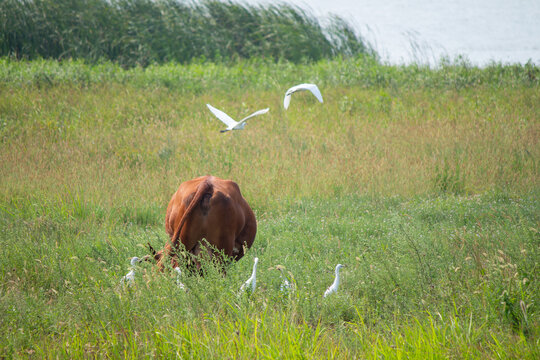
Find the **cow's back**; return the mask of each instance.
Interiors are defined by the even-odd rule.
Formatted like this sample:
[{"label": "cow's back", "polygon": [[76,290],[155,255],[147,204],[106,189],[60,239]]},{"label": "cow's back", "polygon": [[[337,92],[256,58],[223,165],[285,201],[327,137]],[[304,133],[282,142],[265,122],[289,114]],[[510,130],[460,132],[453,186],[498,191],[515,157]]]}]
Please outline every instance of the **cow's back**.
[{"label": "cow's back", "polygon": [[186,218],[179,235],[181,241],[188,251],[193,250],[198,244],[203,237],[210,243],[230,256],[234,256],[238,259],[243,256],[243,251],[238,251],[242,243],[249,248],[253,243],[256,232],[256,222],[254,214],[247,202],[243,197],[237,184],[230,180],[225,180],[210,176],[205,176],[183,182],[170,201],[167,210],[165,228],[171,239],[180,225],[182,217],[194,199],[198,189],[205,181],[210,184],[209,188],[200,198]]}]

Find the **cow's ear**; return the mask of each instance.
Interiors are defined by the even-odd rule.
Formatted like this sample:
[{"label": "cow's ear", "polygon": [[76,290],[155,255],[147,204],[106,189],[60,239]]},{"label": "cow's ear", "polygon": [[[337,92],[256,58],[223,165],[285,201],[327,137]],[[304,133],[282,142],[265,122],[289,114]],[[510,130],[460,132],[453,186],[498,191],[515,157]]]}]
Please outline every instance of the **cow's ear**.
[{"label": "cow's ear", "polygon": [[151,245],[149,242],[147,243],[150,251],[153,256],[157,255],[156,254],[156,251],[155,250]]},{"label": "cow's ear", "polygon": [[160,252],[155,253],[154,258],[154,259],[158,265],[163,257],[163,253],[162,251],[158,251]]}]

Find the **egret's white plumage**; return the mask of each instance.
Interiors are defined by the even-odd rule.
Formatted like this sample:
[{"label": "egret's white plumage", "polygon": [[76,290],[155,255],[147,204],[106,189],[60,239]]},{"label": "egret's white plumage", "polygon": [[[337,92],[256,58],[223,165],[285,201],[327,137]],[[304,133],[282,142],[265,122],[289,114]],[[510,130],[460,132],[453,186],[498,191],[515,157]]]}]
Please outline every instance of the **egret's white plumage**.
[{"label": "egret's white plumage", "polygon": [[267,113],[269,110],[269,108],[263,109],[256,112],[252,114],[237,122],[221,110],[215,108],[209,104],[206,105],[212,113],[228,127],[224,130],[220,130],[223,132],[234,130],[239,130],[244,129],[247,120],[255,116]]},{"label": "egret's white plumage", "polygon": [[280,265],[276,265],[276,269],[280,270],[280,277],[282,281],[280,285],[280,292],[287,293],[288,293],[294,290],[293,284],[290,282],[284,272],[285,268]]},{"label": "egret's white plumage", "polygon": [[240,291],[241,293],[245,291],[247,289],[248,291],[249,289],[252,294],[255,290],[256,286],[256,271],[257,267],[258,259],[256,256],[254,259],[254,263],[251,277],[241,286]]},{"label": "egret's white plumage", "polygon": [[339,275],[339,270],[346,265],[338,264],[337,263],[335,270],[335,278],[333,283],[325,292],[323,297],[327,297],[329,295],[333,293],[336,293],[338,290],[340,280]]},{"label": "egret's white plumage", "polygon": [[282,273],[280,276],[282,278],[282,282],[280,286],[280,291],[286,293],[292,291],[292,285],[288,280]]},{"label": "egret's white plumage", "polygon": [[133,285],[135,280],[135,270],[136,264],[141,260],[137,257],[133,257],[130,262],[131,266],[131,268],[129,272],[123,277],[122,276],[121,282],[122,284]]},{"label": "egret's white plumage", "polygon": [[185,285],[181,282],[181,269],[179,267],[175,267],[174,269],[177,273],[177,277],[176,282],[180,289],[181,288],[182,290],[186,290],[186,289]]},{"label": "egret's white plumage", "polygon": [[286,110],[289,106],[291,98],[291,96],[294,92],[301,91],[309,90],[319,101],[319,102],[323,103],[323,99],[320,91],[316,84],[300,84],[295,86],[294,86],[287,90],[285,94],[284,101],[284,107]]}]

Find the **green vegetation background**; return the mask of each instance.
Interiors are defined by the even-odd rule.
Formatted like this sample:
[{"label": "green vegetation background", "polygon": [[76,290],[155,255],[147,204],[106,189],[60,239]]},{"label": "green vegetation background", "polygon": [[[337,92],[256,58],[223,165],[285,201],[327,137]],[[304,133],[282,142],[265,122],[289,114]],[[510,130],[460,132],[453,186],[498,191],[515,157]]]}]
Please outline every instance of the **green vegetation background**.
[{"label": "green vegetation background", "polygon": [[[538,260],[539,232],[538,170],[540,117],[537,67],[531,64],[511,66],[495,65],[480,70],[465,63],[443,63],[438,69],[378,65],[372,58],[361,57],[298,65],[250,60],[227,65],[210,63],[172,64],[127,70],[112,64],[90,65],[74,62],[0,60],[0,220],[2,229],[1,292],[1,353],[6,356],[71,357],[96,356],[122,357],[168,356],[212,358],[295,357],[508,357],[535,358],[538,354]],[[146,254],[146,241],[159,248],[167,239],[163,226],[166,204],[180,182],[206,173],[236,180],[257,215],[259,227],[256,243],[244,259],[230,266],[226,278],[208,263],[205,277],[184,276],[190,292],[179,291],[170,272],[156,274],[149,263],[138,268],[136,288],[123,289],[118,281],[128,270],[129,257]],[[237,118],[268,105],[272,111],[250,122],[244,131],[221,135],[222,124],[205,109],[208,102]],[[285,89],[302,80],[320,85],[326,103],[320,104],[310,94],[296,93],[287,112],[281,108]],[[250,299],[235,296],[240,285],[250,273],[254,255],[260,258],[258,290]],[[299,290],[290,297],[280,295],[276,264],[285,265],[295,278]],[[334,265],[346,262],[340,294],[323,302],[322,293],[332,281]]]},{"label": "green vegetation background", "polygon": [[93,62],[105,60],[113,61],[126,67],[138,66],[174,61],[184,63],[197,59],[207,59],[217,61],[226,61],[256,57],[273,60],[284,59],[294,62],[313,61],[334,57],[339,54],[348,56],[372,52],[369,47],[347,22],[336,16],[327,19],[324,26],[310,13],[300,8],[282,3],[257,6],[228,1],[204,0],[200,1],[158,0],[0,0],[0,56],[14,56],[19,59],[47,58],[60,60],[74,58]]},{"label": "green vegetation background", "polygon": [[[0,355],[4,357],[217,358],[539,358],[538,275],[540,216],[539,194],[540,70],[535,64],[474,66],[462,60],[443,61],[435,67],[381,65],[373,54],[339,55],[295,62],[266,56],[211,62],[201,59],[132,66],[119,60],[17,60],[12,57],[0,58]],[[124,289],[118,281],[129,269],[129,257],[147,254],[146,242],[159,249],[167,239],[163,226],[167,202],[182,181],[205,174],[236,180],[256,214],[259,228],[255,244],[242,261],[229,265],[226,277],[210,262],[204,262],[204,278],[186,273],[182,280],[190,291],[180,291],[171,272],[156,273],[149,263],[138,267],[136,286]],[[207,102],[238,118],[268,106],[271,112],[249,122],[244,131],[220,134],[223,125],[205,108]],[[286,113],[281,106],[286,88],[301,82],[318,83],[325,101],[322,105],[308,93],[295,94]],[[250,274],[254,256],[259,256],[258,289],[252,297],[237,297],[238,288]],[[292,295],[280,295],[277,264],[284,265],[294,278],[298,290]],[[338,295],[322,300],[322,294],[332,281],[334,265],[347,263]]]}]

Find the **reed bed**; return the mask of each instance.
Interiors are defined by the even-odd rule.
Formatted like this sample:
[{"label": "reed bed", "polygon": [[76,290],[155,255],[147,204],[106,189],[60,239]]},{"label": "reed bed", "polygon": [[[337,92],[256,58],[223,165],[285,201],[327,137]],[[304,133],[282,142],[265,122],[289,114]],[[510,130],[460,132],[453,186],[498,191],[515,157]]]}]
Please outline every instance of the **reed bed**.
[{"label": "reed bed", "polygon": [[255,6],[229,1],[125,0],[58,1],[52,0],[3,0],[0,4],[0,56],[13,56],[19,59],[83,59],[91,62],[112,61],[125,67],[142,66],[173,61],[184,63],[197,59],[220,61],[258,57],[273,60],[282,59],[295,62],[315,61],[334,57],[373,53],[369,46],[346,21],[336,16],[329,18],[325,27],[309,11],[282,3],[273,5]]}]

